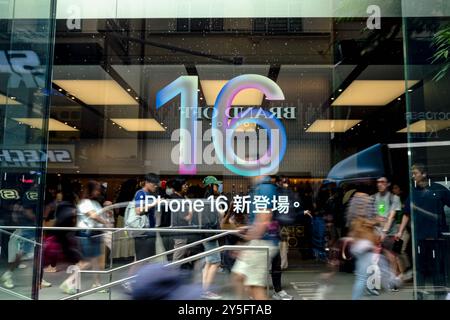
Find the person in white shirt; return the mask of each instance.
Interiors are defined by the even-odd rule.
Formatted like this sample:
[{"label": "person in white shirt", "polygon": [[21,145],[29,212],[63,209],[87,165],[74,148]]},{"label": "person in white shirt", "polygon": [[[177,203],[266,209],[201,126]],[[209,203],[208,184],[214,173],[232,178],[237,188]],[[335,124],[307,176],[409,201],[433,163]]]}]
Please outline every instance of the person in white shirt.
[{"label": "person in white shirt", "polygon": [[[93,270],[99,270],[100,266],[103,265],[101,259],[103,258],[102,254],[103,238],[101,231],[91,230],[88,228],[97,228],[104,227],[109,223],[100,213],[102,209],[100,203],[96,200],[99,196],[101,192],[101,185],[96,181],[89,181],[87,185],[82,199],[77,206],[77,227],[87,228],[78,232],[82,253],[83,259],[90,263]],[[98,274],[95,274],[93,287],[100,286],[100,278]]]}]

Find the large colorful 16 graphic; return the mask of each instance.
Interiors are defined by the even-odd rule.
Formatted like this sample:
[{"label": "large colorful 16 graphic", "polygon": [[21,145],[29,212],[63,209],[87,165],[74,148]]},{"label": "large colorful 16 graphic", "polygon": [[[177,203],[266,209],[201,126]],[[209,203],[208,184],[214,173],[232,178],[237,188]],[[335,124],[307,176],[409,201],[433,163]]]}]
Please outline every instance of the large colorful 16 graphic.
[{"label": "large colorful 16 graphic", "polygon": [[[264,76],[253,74],[249,74],[236,77],[227,82],[220,92],[215,102],[213,113],[212,130],[213,142],[216,154],[220,161],[230,171],[243,176],[254,176],[274,173],[284,156],[286,149],[286,132],[283,124],[269,113],[265,112],[258,112],[256,116],[244,110],[229,121],[228,116],[234,97],[243,90],[251,88],[259,90],[270,100],[284,100],[284,96],[280,87],[272,80]],[[183,174],[192,174],[196,173],[197,136],[198,76],[181,76],[158,92],[156,102],[157,110],[165,104],[179,94],[181,98],[180,119],[180,153],[179,172]],[[233,132],[244,123],[254,123],[267,131],[270,144],[265,153],[256,160],[241,159],[235,152],[233,146]]]}]

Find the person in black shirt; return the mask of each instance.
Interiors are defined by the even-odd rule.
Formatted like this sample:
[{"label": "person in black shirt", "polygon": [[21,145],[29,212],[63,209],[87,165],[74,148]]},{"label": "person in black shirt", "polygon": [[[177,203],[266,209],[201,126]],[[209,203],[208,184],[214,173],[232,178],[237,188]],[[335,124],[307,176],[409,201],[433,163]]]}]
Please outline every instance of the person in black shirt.
[{"label": "person in black shirt", "polygon": [[[180,210],[171,212],[171,219],[173,227],[183,228],[189,226],[192,219],[193,212],[186,210],[180,204]],[[183,194],[183,187],[186,183],[185,179],[179,178],[175,178],[171,184],[173,190],[173,194],[171,195],[171,199],[179,199],[176,201],[180,201],[186,197]],[[174,242],[173,246],[175,250],[176,249],[186,245],[188,242],[188,235],[184,234],[176,233],[173,238]],[[181,260],[185,257],[187,252],[186,249],[181,249],[174,252],[173,257],[173,261]]]},{"label": "person in black shirt", "polygon": [[442,243],[443,243],[442,232],[448,231],[444,209],[445,206],[450,207],[450,191],[442,185],[435,183],[430,183],[425,166],[421,164],[416,164],[412,166],[412,176],[415,182],[415,187],[411,190],[411,194],[406,201],[402,222],[396,237],[400,238],[409,220],[412,216],[415,237],[416,257],[416,280],[418,289],[418,299],[424,299],[423,287],[425,286],[427,278],[431,277],[433,282],[435,299],[442,299],[447,294],[445,289],[439,290],[439,288],[445,288],[445,277],[444,262],[445,254]]}]

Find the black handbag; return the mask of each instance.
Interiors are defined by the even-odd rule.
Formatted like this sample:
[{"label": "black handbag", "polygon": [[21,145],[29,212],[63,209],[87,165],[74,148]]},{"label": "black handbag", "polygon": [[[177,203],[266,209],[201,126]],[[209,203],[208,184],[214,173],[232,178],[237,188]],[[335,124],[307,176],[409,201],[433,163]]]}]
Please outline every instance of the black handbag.
[{"label": "black handbag", "polygon": [[383,242],[383,247],[386,249],[398,254],[400,254],[402,249],[403,244],[403,240],[401,239],[396,238],[393,236],[387,236]]},{"label": "black handbag", "polygon": [[393,249],[393,253],[394,251],[395,253],[400,254],[402,250],[403,244],[403,240],[401,239],[397,239],[394,243]]}]

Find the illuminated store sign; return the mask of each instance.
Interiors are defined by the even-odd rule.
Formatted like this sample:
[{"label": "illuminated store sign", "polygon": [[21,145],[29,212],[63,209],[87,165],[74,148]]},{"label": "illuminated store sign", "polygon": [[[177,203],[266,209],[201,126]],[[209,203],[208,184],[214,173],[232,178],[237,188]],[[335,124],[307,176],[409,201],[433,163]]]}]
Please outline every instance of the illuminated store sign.
[{"label": "illuminated store sign", "polygon": [[13,163],[22,162],[29,163],[45,162],[47,161],[53,163],[69,163],[73,162],[71,154],[68,150],[63,150],[56,149],[45,152],[41,150],[29,149],[2,149],[0,152],[0,162]]},{"label": "illuminated store sign", "polygon": [[[262,92],[268,100],[284,100],[284,95],[281,89],[275,82],[268,78],[257,74],[249,74],[236,77],[227,82],[218,95],[214,105],[212,120],[212,140],[216,158],[230,171],[241,176],[253,176],[276,173],[279,164],[283,158],[286,150],[286,134],[284,126],[276,117],[274,113],[271,113],[260,108],[256,109],[250,108],[233,115],[230,111],[233,100],[237,94],[246,89],[255,89]],[[181,76],[158,92],[156,99],[156,108],[158,109],[180,94],[180,129],[179,134],[180,138],[179,155],[179,174],[195,174],[200,160],[197,156],[199,147],[198,138],[198,128],[202,126],[198,125],[198,76]],[[258,139],[264,139],[270,143],[262,153],[256,140],[249,142],[250,153],[261,156],[249,158],[235,152],[234,147],[234,136],[239,132],[238,128],[250,124],[261,127],[264,135]]]}]

